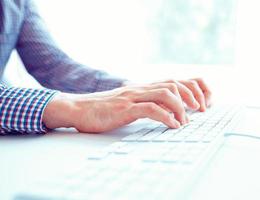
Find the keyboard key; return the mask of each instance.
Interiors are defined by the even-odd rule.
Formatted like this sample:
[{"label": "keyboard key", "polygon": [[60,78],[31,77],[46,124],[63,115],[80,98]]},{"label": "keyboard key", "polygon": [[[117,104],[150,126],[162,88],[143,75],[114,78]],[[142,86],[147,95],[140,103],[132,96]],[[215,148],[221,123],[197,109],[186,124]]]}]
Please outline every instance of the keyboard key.
[{"label": "keyboard key", "polygon": [[151,131],[152,130],[148,129],[144,128],[145,129],[142,129],[133,134],[129,135],[122,139],[122,141],[127,142],[135,141],[139,138],[145,135]]},{"label": "keyboard key", "polygon": [[200,134],[195,135],[197,134],[194,134],[190,135],[191,136],[185,138],[185,142],[200,142],[204,136]]},{"label": "keyboard key", "polygon": [[138,144],[139,143],[135,143],[133,142],[131,143],[130,143],[120,147],[120,148],[115,149],[113,152],[117,154],[128,154],[132,152],[137,148]]},{"label": "keyboard key", "polygon": [[145,135],[137,139],[137,141],[143,142],[147,142],[150,141],[157,136],[162,134],[162,133],[169,128],[166,127],[159,127],[155,129],[156,130],[151,131]]},{"label": "keyboard key", "polygon": [[153,142],[162,142],[169,141],[167,140],[181,130],[177,129],[169,129],[167,130],[163,133],[157,136],[152,139]]},{"label": "keyboard key", "polygon": [[175,135],[174,135],[168,139],[168,142],[183,142],[187,136],[183,134],[179,133],[178,132],[178,136],[177,134]]},{"label": "keyboard key", "polygon": [[92,152],[89,156],[88,154],[88,159],[91,160],[100,160],[104,158],[109,155],[109,152],[105,150],[99,150]]}]

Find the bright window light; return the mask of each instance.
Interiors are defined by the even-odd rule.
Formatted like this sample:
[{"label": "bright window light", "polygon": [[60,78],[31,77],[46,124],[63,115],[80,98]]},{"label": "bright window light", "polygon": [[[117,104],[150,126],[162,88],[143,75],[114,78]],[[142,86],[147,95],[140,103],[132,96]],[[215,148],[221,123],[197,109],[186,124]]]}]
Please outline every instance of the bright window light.
[{"label": "bright window light", "polygon": [[37,0],[38,7],[49,28],[59,45],[70,55],[79,61],[92,66],[122,66],[127,65],[136,66],[142,64],[211,64],[230,64],[234,63],[236,0],[128,0],[94,0],[73,0],[68,1],[56,0]]}]

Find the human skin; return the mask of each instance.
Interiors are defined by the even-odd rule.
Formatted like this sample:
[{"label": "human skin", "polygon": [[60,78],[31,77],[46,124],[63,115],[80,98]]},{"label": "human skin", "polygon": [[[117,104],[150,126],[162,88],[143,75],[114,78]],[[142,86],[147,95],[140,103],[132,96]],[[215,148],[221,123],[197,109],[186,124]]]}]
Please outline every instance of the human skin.
[{"label": "human skin", "polygon": [[53,129],[61,127],[74,127],[80,132],[89,132],[96,133],[108,131],[130,123],[140,118],[149,118],[161,122],[171,128],[177,128],[189,122],[188,116],[185,111],[185,103],[187,107],[193,110],[197,110],[203,113],[211,104],[211,92],[205,82],[200,78],[184,80],[177,81],[175,80],[169,80],[155,83],[140,85],[129,84],[113,90],[88,94],[79,94],[59,93],[49,102],[44,111],[43,116],[43,122],[48,128]]}]

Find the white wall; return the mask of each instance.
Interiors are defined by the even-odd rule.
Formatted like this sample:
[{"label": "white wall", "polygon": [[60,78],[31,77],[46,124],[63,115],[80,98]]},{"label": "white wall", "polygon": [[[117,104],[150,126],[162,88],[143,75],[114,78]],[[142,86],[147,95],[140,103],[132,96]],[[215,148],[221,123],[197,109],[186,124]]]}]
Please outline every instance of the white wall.
[{"label": "white wall", "polygon": [[[227,60],[232,60],[233,44],[234,39],[233,34],[234,23],[232,24],[232,16],[228,17],[233,11],[230,7],[235,0],[221,1],[217,0],[177,0],[173,1],[169,0],[94,0],[71,0],[67,1],[59,0],[36,0],[41,13],[54,37],[61,47],[70,55],[75,59],[85,64],[110,71],[114,74],[130,78],[135,78],[136,74],[141,70],[144,72],[150,71],[151,63],[160,65],[182,63],[190,64],[207,63],[211,65],[223,63]],[[168,4],[176,6],[167,7]],[[222,30],[214,30],[218,28]],[[224,9],[220,10],[222,6]]]}]

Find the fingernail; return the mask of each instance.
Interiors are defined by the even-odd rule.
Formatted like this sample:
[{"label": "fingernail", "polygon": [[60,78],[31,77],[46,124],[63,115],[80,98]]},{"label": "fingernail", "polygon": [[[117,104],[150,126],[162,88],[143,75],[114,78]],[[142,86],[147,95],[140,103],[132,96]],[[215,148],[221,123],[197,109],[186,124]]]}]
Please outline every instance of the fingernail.
[{"label": "fingernail", "polygon": [[180,128],[181,126],[181,125],[177,120],[176,122],[176,128]]},{"label": "fingernail", "polygon": [[180,128],[181,124],[175,119],[170,120],[172,121],[172,123],[173,127]]},{"label": "fingernail", "polygon": [[186,123],[189,123],[190,121],[189,117],[187,115],[185,116],[186,120]]},{"label": "fingernail", "polygon": [[192,109],[196,110],[200,108],[200,104],[195,100],[197,99],[193,99],[192,101],[193,107]]},{"label": "fingernail", "polygon": [[181,125],[185,125],[187,123],[186,119],[186,115],[181,121]]},{"label": "fingernail", "polygon": [[194,109],[199,109],[200,108],[200,104],[194,99],[193,101]]},{"label": "fingernail", "polygon": [[203,104],[200,108],[201,113],[202,112],[206,111],[206,106],[204,105]]}]

